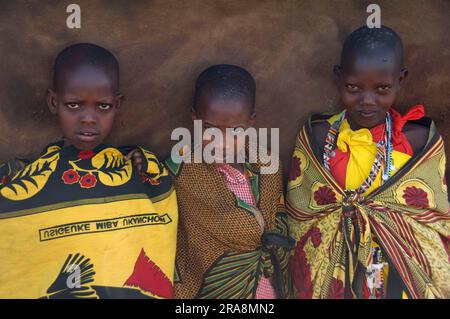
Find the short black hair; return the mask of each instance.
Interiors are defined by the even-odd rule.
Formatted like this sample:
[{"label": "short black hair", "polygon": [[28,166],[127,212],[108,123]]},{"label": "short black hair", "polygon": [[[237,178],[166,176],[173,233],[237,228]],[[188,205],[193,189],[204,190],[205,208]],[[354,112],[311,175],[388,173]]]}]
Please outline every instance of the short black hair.
[{"label": "short black hair", "polygon": [[208,67],[200,74],[196,80],[193,104],[193,109],[197,111],[197,105],[202,94],[206,92],[213,98],[231,99],[242,98],[249,98],[251,102],[251,112],[255,112],[255,101],[256,83],[252,75],[248,71],[241,67],[235,65],[221,64]]},{"label": "short black hair", "polygon": [[400,68],[403,66],[403,45],[401,39],[395,31],[389,27],[383,26],[379,28],[370,28],[366,26],[362,26],[351,33],[345,40],[341,56],[341,65],[342,67],[349,57],[354,56],[366,55],[371,53],[388,52],[393,53],[396,59],[396,62]]},{"label": "short black hair", "polygon": [[88,65],[100,68],[112,74],[117,80],[117,87],[119,84],[119,64],[115,56],[108,50],[100,46],[89,43],[78,43],[64,48],[57,56],[54,63],[53,76],[53,87],[56,91],[61,74],[69,69],[84,65]]}]

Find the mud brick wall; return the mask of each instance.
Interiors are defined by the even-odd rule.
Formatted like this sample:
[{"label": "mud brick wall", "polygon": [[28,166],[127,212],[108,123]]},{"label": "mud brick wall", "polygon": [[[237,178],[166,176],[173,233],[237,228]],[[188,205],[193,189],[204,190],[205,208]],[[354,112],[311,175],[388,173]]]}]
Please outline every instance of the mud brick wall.
[{"label": "mud brick wall", "polygon": [[[337,110],[340,106],[332,74],[332,66],[338,62],[342,42],[347,34],[364,23],[367,17],[366,8],[371,1],[330,1],[326,0],[270,1],[255,0],[205,1],[147,1],[87,0],[65,1],[18,1],[0,0],[0,162],[16,156],[35,157],[47,143],[60,137],[56,122],[47,109],[45,101],[45,92],[50,83],[52,63],[57,52],[67,45],[79,42],[93,42],[109,48],[119,59],[122,73],[121,90],[126,96],[125,104],[109,142],[119,144],[138,143],[150,148],[162,156],[169,154],[171,146],[170,133],[176,127],[190,127],[190,110],[195,76],[210,64],[227,63],[242,65],[255,76],[257,83],[257,127],[280,127],[282,163],[287,167],[297,131],[308,115],[314,112]],[[382,8],[382,23],[395,29],[403,39],[406,50],[406,63],[410,71],[406,85],[398,100],[398,108],[403,112],[408,106],[424,103],[446,141],[447,153],[450,148],[450,0],[376,1]],[[66,6],[74,2],[81,6],[82,29],[66,28]]]}]

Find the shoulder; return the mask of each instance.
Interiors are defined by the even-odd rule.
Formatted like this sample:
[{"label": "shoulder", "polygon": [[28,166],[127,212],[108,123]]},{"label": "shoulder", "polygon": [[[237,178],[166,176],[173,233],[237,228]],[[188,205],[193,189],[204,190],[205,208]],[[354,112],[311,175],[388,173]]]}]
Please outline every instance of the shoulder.
[{"label": "shoulder", "polygon": [[414,123],[408,122],[403,126],[403,131],[415,154],[419,152],[426,144],[429,136],[430,128],[426,126]]}]

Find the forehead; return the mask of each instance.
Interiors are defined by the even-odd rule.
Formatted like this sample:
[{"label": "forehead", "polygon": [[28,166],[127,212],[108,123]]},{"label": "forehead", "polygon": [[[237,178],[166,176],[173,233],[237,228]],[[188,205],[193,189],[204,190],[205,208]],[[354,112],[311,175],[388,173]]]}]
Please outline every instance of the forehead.
[{"label": "forehead", "polygon": [[234,124],[242,124],[249,119],[250,115],[251,115],[252,105],[251,99],[246,97],[226,98],[211,97],[207,94],[202,94],[197,109],[197,116],[202,119],[217,124],[226,124],[231,127]]},{"label": "forehead", "polygon": [[91,89],[114,92],[117,88],[117,77],[113,72],[106,69],[89,65],[80,65],[78,66],[68,67],[62,70],[57,77],[56,82],[57,80],[56,86],[58,87],[58,91],[71,91],[73,94],[77,91]]},{"label": "forehead", "polygon": [[377,54],[372,54],[368,55],[360,54],[359,55],[355,54],[347,58],[342,67],[343,73],[344,76],[359,77],[367,76],[376,77],[381,77],[383,78],[396,76],[399,71],[400,71],[399,66],[398,59],[394,53],[390,52],[384,52]]}]

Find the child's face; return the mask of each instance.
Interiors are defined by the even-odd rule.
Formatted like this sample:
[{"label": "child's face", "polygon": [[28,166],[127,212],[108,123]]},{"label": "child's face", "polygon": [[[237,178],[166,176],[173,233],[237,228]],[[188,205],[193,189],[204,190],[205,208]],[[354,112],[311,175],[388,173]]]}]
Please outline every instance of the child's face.
[{"label": "child's face", "polygon": [[355,129],[362,128],[371,128],[384,122],[386,113],[393,105],[403,80],[407,74],[406,68],[401,70],[397,65],[394,54],[381,56],[369,57],[349,58],[347,62],[342,66],[335,67],[335,73],[338,79],[338,85],[342,102],[346,109],[349,116],[350,123]]},{"label": "child's face", "polygon": [[94,67],[82,66],[71,70],[61,75],[59,81],[57,91],[48,90],[47,100],[50,111],[58,116],[61,129],[65,137],[70,144],[81,150],[90,150],[101,144],[108,135],[113,125],[115,116],[122,103],[123,96],[116,92],[117,84],[116,79],[105,71]]},{"label": "child's face", "polygon": [[[217,158],[218,161],[226,162],[231,158],[227,156],[233,148],[235,155],[244,149],[245,145],[244,139],[239,139],[236,137],[229,139],[226,138],[226,128],[237,129],[246,129],[254,125],[256,114],[250,110],[252,110],[252,105],[250,99],[245,98],[233,100],[226,100],[218,98],[211,98],[206,94],[202,94],[199,100],[196,112],[194,111],[192,116],[193,120],[202,120],[203,132],[209,128],[218,129],[222,132],[223,140],[218,141],[218,147],[222,147],[223,151],[223,158]],[[202,140],[203,148],[211,142],[211,140]]]}]

